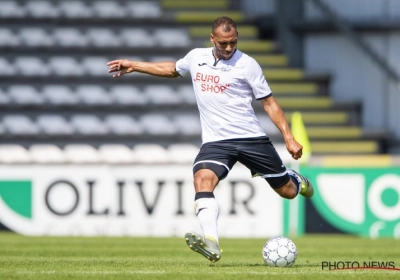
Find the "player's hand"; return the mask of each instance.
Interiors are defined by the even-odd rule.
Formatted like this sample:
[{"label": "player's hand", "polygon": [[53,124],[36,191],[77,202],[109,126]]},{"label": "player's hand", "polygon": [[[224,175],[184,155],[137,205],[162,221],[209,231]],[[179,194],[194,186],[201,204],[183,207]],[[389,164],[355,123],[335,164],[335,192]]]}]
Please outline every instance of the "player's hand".
[{"label": "player's hand", "polygon": [[131,61],[130,61],[126,59],[121,59],[123,60],[114,60],[107,63],[107,66],[109,66],[109,70],[107,71],[110,73],[117,72],[119,72],[113,75],[114,78],[119,77],[125,74],[133,72],[134,70],[132,67]]},{"label": "player's hand", "polygon": [[296,141],[295,139],[291,138],[292,139],[285,140],[286,146],[288,152],[293,156],[291,157],[297,160],[297,159],[301,158],[302,154],[302,150],[303,146]]}]

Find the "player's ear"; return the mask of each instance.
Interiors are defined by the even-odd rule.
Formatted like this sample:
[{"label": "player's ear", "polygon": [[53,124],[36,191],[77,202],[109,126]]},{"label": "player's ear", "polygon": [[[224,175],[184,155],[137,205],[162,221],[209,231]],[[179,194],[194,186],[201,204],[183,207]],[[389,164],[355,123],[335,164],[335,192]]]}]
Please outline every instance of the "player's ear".
[{"label": "player's ear", "polygon": [[210,42],[214,44],[214,36],[211,32],[210,37]]}]

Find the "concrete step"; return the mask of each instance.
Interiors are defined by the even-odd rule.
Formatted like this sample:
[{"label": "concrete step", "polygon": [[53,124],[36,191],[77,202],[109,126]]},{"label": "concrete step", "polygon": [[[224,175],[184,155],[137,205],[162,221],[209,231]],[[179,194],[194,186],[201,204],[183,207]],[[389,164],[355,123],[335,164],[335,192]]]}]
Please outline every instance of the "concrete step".
[{"label": "concrete step", "polygon": [[323,154],[327,155],[331,154],[375,154],[380,153],[380,145],[378,141],[370,140],[356,140],[352,141],[310,141],[311,148],[312,154]]},{"label": "concrete step", "polygon": [[198,1],[176,0],[161,0],[160,2],[160,6],[164,9],[170,9],[179,10],[186,9],[184,10],[203,9],[211,10],[218,9],[222,9],[227,10],[230,6],[230,2],[232,1],[226,0],[204,0]]}]

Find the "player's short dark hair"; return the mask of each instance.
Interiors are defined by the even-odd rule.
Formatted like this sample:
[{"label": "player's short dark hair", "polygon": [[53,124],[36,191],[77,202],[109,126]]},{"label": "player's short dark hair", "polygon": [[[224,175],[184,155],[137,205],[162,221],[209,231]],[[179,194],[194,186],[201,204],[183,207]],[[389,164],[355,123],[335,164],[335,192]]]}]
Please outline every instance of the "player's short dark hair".
[{"label": "player's short dark hair", "polygon": [[215,20],[212,26],[212,33],[215,34],[216,29],[222,26],[224,32],[229,32],[233,28],[237,31],[236,24],[231,18],[224,16],[222,17],[220,17]]}]

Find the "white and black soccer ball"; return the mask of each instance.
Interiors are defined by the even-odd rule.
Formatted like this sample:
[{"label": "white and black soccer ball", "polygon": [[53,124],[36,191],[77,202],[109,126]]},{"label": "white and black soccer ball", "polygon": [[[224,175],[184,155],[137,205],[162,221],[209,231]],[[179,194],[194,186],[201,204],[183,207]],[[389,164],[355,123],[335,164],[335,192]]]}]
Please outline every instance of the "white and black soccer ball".
[{"label": "white and black soccer ball", "polygon": [[281,236],[277,236],[268,240],[264,245],[262,251],[263,258],[265,263],[269,266],[274,267],[288,267],[292,266],[295,262],[297,257],[297,249],[293,241],[287,237]]}]

